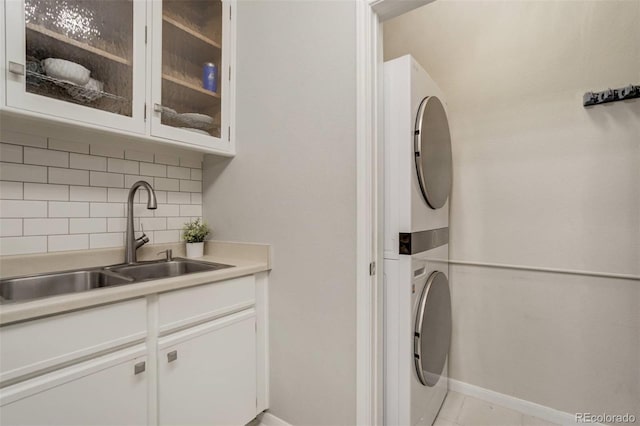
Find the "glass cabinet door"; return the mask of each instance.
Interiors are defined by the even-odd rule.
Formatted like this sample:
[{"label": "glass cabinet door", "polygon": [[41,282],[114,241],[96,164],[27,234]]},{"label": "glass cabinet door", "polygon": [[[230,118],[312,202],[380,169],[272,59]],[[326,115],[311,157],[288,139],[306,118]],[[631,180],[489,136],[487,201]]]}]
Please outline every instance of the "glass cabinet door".
[{"label": "glass cabinet door", "polygon": [[[13,91],[8,91],[8,104],[50,114],[109,125],[108,119],[98,118],[106,112],[132,120],[134,116],[140,119],[140,129],[144,131],[144,39],[136,40],[137,35],[144,37],[144,2],[127,0],[25,0],[7,2],[7,26],[12,38],[23,35],[22,43],[17,40],[7,49],[10,75],[9,84],[14,86]],[[143,77],[137,81],[139,88],[135,86],[134,79]],[[128,126],[114,125],[122,129]],[[95,111],[88,113],[87,108]]]},{"label": "glass cabinet door", "polygon": [[[223,3],[219,0],[162,0],[161,15],[161,74],[154,98],[157,102],[159,90],[161,103],[153,106],[161,125],[158,136],[166,136],[191,141],[202,141],[202,135],[211,141],[210,137],[221,138],[222,116],[222,94],[223,56]],[[156,16],[154,24],[158,23],[160,17]]]}]

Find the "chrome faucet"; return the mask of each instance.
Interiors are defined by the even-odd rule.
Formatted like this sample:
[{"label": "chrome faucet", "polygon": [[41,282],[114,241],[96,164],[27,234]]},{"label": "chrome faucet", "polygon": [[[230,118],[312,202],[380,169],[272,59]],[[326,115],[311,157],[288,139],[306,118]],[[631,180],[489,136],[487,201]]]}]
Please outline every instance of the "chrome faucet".
[{"label": "chrome faucet", "polygon": [[134,210],[134,204],[133,200],[136,192],[139,187],[143,187],[147,190],[148,196],[147,205],[147,209],[157,209],[157,204],[156,195],[151,185],[148,182],[140,180],[133,184],[129,191],[127,205],[127,220],[125,248],[125,263],[129,264],[136,263],[136,250],[143,245],[150,241],[144,232],[142,236],[136,239],[134,236],[134,224],[133,220]]}]

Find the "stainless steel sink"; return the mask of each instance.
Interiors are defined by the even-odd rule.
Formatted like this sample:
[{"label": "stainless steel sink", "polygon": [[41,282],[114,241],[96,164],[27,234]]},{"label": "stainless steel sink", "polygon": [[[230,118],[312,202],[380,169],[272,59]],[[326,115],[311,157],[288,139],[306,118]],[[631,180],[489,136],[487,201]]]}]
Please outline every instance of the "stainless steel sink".
[{"label": "stainless steel sink", "polygon": [[91,289],[100,288],[130,283],[134,281],[132,278],[116,275],[107,271],[95,270],[85,270],[60,273],[45,274],[27,277],[9,279],[0,281],[0,296],[3,301],[15,301],[26,300],[62,294],[86,291]]},{"label": "stainless steel sink", "polygon": [[199,272],[212,271],[233,266],[229,265],[178,258],[177,259],[108,266],[108,267],[56,273],[41,274],[32,276],[18,277],[0,280],[0,303],[23,301],[63,294],[88,291],[89,290],[133,283],[169,277],[175,277]]},{"label": "stainless steel sink", "polygon": [[145,262],[133,265],[129,265],[118,267],[112,267],[108,270],[133,278],[136,281],[142,281],[170,277],[174,277],[198,272],[211,271],[231,267],[230,265],[196,261],[185,259],[175,259],[170,261],[150,262]]}]

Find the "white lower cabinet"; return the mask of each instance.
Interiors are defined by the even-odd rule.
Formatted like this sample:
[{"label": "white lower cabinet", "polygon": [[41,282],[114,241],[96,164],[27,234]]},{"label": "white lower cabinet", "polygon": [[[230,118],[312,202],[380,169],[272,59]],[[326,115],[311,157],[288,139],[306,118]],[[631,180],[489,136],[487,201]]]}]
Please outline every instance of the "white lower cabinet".
[{"label": "white lower cabinet", "polygon": [[256,416],[256,318],[254,309],[250,309],[178,332],[159,339],[158,346],[158,391],[159,425],[244,425]]},{"label": "white lower cabinet", "polygon": [[147,425],[147,394],[146,347],[140,346],[115,352],[111,354],[65,368],[4,388],[0,390],[0,424],[7,426],[12,425]]},{"label": "white lower cabinet", "polygon": [[254,276],[245,276],[116,303],[8,325],[0,327],[1,354],[0,371],[0,426],[25,425],[185,425],[244,426],[267,407],[266,369],[257,367],[266,360],[266,346],[256,335],[266,329],[265,309],[256,304],[256,280]]}]

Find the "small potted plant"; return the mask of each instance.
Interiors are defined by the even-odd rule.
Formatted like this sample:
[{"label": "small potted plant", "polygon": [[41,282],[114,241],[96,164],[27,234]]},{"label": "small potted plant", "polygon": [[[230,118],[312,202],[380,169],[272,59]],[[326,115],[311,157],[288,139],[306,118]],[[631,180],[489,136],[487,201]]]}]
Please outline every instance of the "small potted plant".
[{"label": "small potted plant", "polygon": [[208,226],[198,218],[185,224],[183,228],[183,238],[186,243],[186,254],[187,258],[197,258],[203,256],[204,240],[210,232]]}]

